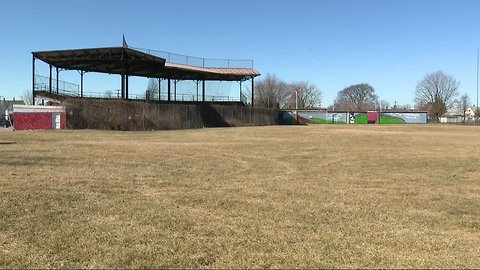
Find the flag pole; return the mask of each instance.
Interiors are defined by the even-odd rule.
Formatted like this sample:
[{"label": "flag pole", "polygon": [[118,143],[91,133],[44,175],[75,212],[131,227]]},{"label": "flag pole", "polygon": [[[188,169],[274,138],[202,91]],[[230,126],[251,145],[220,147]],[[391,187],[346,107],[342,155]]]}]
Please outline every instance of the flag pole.
[{"label": "flag pole", "polygon": [[127,48],[128,48],[128,45],[126,41],[125,36],[126,35],[122,34],[123,42],[122,43],[122,47]]}]

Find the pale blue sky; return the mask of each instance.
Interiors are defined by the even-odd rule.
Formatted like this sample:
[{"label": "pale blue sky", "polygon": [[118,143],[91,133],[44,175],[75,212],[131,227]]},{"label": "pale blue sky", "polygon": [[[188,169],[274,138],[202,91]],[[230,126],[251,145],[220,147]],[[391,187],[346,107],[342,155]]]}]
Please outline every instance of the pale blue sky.
[{"label": "pale blue sky", "polygon": [[[402,104],[412,104],[416,85],[427,73],[441,70],[456,77],[460,82],[460,92],[469,94],[473,102],[476,98],[476,51],[480,46],[479,28],[480,24],[480,1],[430,0],[336,0],[326,1],[304,0],[256,0],[230,1],[224,0],[120,1],[116,0],[50,1],[16,1],[2,1],[0,12],[0,95],[8,98],[21,96],[23,91],[31,88],[31,51],[58,49],[112,46],[121,45],[123,32],[130,46],[168,51],[200,57],[253,59],[255,67],[263,74],[272,73],[286,81],[308,80],[323,91],[323,107],[331,104],[338,91],[352,84],[366,82],[374,87],[381,99]],[[86,91],[102,91],[119,88],[120,80],[117,75],[96,75],[88,73],[85,78]],[[131,91],[140,93],[146,88],[147,79],[133,78]],[[79,83],[78,72],[61,72],[60,79]],[[225,88],[238,95],[238,84],[227,84],[215,90],[220,92]],[[36,71],[48,75],[47,68],[40,65]]]}]

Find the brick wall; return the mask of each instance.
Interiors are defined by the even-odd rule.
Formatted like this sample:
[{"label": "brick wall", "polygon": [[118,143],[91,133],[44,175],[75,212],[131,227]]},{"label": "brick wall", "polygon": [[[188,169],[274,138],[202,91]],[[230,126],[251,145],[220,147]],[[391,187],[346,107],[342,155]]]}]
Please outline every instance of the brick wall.
[{"label": "brick wall", "polygon": [[[14,126],[15,130],[25,130],[46,129],[52,129],[53,120],[52,115],[56,113],[48,112],[15,112],[14,115]],[[66,113],[60,113],[60,126],[63,130],[66,126]]]}]

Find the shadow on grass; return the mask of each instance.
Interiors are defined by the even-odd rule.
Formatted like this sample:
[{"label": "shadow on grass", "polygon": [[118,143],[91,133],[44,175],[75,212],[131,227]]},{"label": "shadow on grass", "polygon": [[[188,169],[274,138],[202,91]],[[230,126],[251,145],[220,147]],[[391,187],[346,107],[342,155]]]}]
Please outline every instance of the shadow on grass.
[{"label": "shadow on grass", "polygon": [[66,162],[64,158],[55,157],[35,156],[24,156],[22,157],[6,157],[2,160],[0,160],[0,164],[10,166],[25,166],[46,165],[50,165],[55,166],[64,165]]}]

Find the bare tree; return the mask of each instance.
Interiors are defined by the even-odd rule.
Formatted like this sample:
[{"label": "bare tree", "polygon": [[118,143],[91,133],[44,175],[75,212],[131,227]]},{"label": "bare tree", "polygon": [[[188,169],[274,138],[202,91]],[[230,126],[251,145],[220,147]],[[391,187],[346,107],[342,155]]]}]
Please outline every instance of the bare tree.
[{"label": "bare tree", "polygon": [[24,103],[24,104],[28,105],[32,105],[33,103],[33,94],[31,90],[26,90],[24,91],[23,91],[22,95],[22,99]]},{"label": "bare tree", "polygon": [[416,87],[415,102],[428,108],[430,117],[436,122],[438,122],[440,117],[452,106],[455,101],[455,98],[458,94],[459,82],[453,77],[440,71],[438,71],[427,75],[418,83]]},{"label": "bare tree", "polygon": [[145,92],[145,98],[148,100],[154,100],[158,98],[159,91],[159,87],[158,80],[154,78],[150,78],[148,82],[147,88]]},{"label": "bare tree", "polygon": [[316,108],[321,105],[321,101],[322,95],[320,90],[316,86],[312,84],[307,81],[298,81],[300,82],[295,82],[289,85],[290,93],[290,97],[286,106],[286,107],[290,108],[294,108],[298,107],[300,109]]},{"label": "bare tree", "polygon": [[389,110],[390,106],[389,102],[385,100],[379,100],[378,103],[378,107],[380,111],[385,111]]},{"label": "bare tree", "polygon": [[471,102],[469,97],[468,94],[465,94],[461,96],[459,100],[457,100],[458,105],[462,112],[462,121],[465,122],[466,120],[466,112],[467,110],[470,106]]},{"label": "bare tree", "polygon": [[264,79],[256,82],[255,87],[255,104],[261,106],[266,107],[283,108],[285,105],[290,95],[289,89],[287,84],[278,78],[273,74],[267,74]]},{"label": "bare tree", "polygon": [[412,105],[408,104],[395,104],[394,106],[388,109],[388,111],[395,112],[402,112],[414,110],[415,108],[418,110],[426,110],[425,106],[423,106],[420,104],[419,103],[416,107],[412,107]]},{"label": "bare tree", "polygon": [[370,85],[365,83],[358,84],[352,85],[338,92],[337,97],[335,101],[335,109],[340,110],[352,110],[363,111],[368,110],[374,108],[378,98],[375,93],[375,89]]},{"label": "bare tree", "polygon": [[428,107],[427,104],[421,103],[420,103],[416,103],[415,105],[415,109],[419,111],[427,111],[428,113],[429,109]]}]

